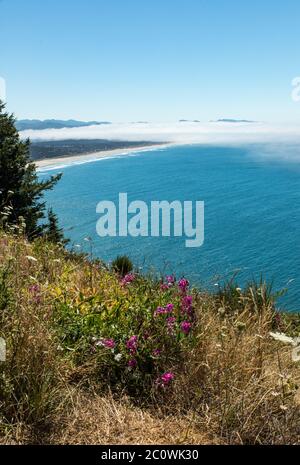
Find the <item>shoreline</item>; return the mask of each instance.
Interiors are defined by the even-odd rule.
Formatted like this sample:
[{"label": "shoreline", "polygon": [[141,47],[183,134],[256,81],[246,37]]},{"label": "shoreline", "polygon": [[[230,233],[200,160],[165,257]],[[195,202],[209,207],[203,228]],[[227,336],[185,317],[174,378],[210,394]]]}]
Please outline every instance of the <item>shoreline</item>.
[{"label": "shoreline", "polygon": [[96,152],[68,156],[48,158],[37,160],[32,160],[36,167],[39,171],[45,169],[54,169],[65,166],[71,164],[75,164],[86,163],[95,161],[116,156],[129,155],[127,154],[135,153],[151,151],[158,149],[159,150],[170,146],[173,144],[165,143],[160,144],[150,145],[149,146],[141,145],[142,146],[121,149],[121,148]]}]

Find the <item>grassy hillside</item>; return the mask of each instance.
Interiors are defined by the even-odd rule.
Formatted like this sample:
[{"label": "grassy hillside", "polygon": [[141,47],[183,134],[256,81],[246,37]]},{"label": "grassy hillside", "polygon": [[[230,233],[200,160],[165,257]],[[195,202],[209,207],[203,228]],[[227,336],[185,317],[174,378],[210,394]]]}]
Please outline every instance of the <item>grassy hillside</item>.
[{"label": "grassy hillside", "polygon": [[269,332],[274,330],[296,335],[298,321],[275,312],[273,299],[266,284],[254,285],[242,290],[231,284],[214,296],[189,287],[188,280],[166,276],[160,281],[134,273],[121,277],[102,263],[89,261],[86,257],[68,253],[58,246],[40,240],[29,244],[22,235],[0,232],[0,336],[5,338],[7,346],[7,362],[0,362],[0,443],[120,443],[225,443],[229,444],[264,443],[299,443],[299,365],[291,360],[291,346],[271,339]]}]

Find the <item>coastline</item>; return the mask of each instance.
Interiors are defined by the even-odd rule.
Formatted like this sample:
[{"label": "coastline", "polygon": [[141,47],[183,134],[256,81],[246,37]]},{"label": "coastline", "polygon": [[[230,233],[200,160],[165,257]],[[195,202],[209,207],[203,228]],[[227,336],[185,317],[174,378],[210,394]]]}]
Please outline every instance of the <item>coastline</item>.
[{"label": "coastline", "polygon": [[131,154],[132,153],[145,152],[149,151],[158,150],[168,147],[173,144],[166,143],[162,144],[148,145],[149,146],[142,145],[138,147],[127,148],[121,149],[121,148],[110,150],[105,150],[97,152],[67,156],[59,157],[49,158],[38,160],[33,160],[36,166],[38,171],[46,169],[54,169],[68,165],[75,164],[86,163],[96,161],[102,159]]}]

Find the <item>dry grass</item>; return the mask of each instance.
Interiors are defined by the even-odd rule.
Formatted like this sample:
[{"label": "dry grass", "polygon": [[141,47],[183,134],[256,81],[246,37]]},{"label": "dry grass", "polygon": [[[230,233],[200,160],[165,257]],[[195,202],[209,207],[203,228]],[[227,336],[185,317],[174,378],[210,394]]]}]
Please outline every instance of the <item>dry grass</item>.
[{"label": "dry grass", "polygon": [[205,433],[201,433],[193,424],[193,419],[177,416],[166,416],[140,408],[132,406],[130,400],[126,398],[116,401],[112,396],[102,397],[79,393],[75,398],[72,410],[63,421],[65,427],[61,428],[61,418],[58,419],[58,428],[52,439],[55,443],[66,444],[169,444],[208,444],[213,440]]},{"label": "dry grass", "polygon": [[110,444],[117,445],[144,444],[148,445],[155,444],[219,444],[217,438],[209,436],[207,432],[201,432],[195,424],[193,417],[166,416],[154,411],[150,411],[132,406],[129,399],[123,398],[117,401],[111,396],[101,397],[94,393],[79,392],[73,392],[72,406],[52,419],[51,429],[45,430],[39,430],[20,423],[5,436],[1,437],[0,444],[68,444],[72,445],[85,444]]},{"label": "dry grass", "polygon": [[[274,341],[269,335],[272,324],[273,311],[268,302],[260,308],[260,313],[251,312],[249,298],[240,295],[241,310],[233,311],[229,307],[224,314],[224,306],[218,309],[219,302],[208,296],[203,296],[199,303],[198,343],[190,355],[188,368],[170,402],[197,411],[199,427],[212,431],[228,444],[292,444],[300,442],[300,428],[299,391],[300,379],[299,366],[292,361],[290,347]],[[189,395],[181,390],[183,385],[189,386]]]},{"label": "dry grass", "polygon": [[[103,299],[111,299],[112,288],[118,285],[113,276],[78,257],[67,257],[64,252],[49,244],[28,244],[24,239],[0,234],[0,336],[5,336],[8,344],[8,361],[0,368],[0,442],[8,444],[183,444],[300,444],[300,390],[300,378],[299,365],[292,362],[290,347],[271,339],[269,333],[274,325],[274,308],[265,288],[251,288],[248,293],[232,290],[218,297],[195,292],[197,323],[194,348],[186,354],[186,362],[181,372],[177,374],[174,389],[146,404],[122,395],[105,394],[91,380],[85,366],[74,366],[74,359],[61,351],[53,321],[53,294],[59,282],[65,293],[84,291],[87,298],[95,293],[97,283],[101,283],[102,273],[106,273],[106,283],[101,292]],[[29,291],[29,284],[39,282],[42,290],[37,302]],[[38,256],[38,262],[31,260],[30,256]],[[80,373],[78,380],[73,375]]]}]

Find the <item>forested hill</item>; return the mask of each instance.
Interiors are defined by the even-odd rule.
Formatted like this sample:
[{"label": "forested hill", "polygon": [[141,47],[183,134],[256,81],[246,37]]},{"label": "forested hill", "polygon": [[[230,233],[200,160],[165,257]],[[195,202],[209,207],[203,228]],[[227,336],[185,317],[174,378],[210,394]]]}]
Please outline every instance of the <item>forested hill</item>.
[{"label": "forested hill", "polygon": [[45,141],[32,142],[30,148],[31,157],[33,160],[37,160],[58,157],[63,157],[97,152],[118,149],[122,149],[151,146],[156,144],[155,142],[143,141],[127,141],[113,140],[115,141],[101,139],[89,140],[83,139],[80,140]]}]

